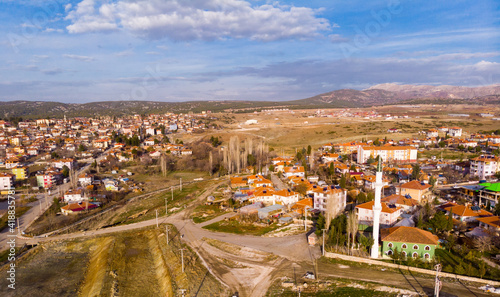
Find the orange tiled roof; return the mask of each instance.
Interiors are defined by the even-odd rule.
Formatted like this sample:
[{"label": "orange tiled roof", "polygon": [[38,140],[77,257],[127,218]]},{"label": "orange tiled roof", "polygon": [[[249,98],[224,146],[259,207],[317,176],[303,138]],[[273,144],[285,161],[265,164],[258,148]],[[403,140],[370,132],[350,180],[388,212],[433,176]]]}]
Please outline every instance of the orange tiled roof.
[{"label": "orange tiled roof", "polygon": [[431,187],[431,185],[427,184],[423,184],[416,180],[413,181],[409,182],[408,182],[402,185],[401,187],[407,189],[425,190]]},{"label": "orange tiled roof", "polygon": [[[386,202],[382,202],[381,204],[383,213],[393,213],[401,209],[401,207],[397,207],[393,208],[389,207],[387,203]],[[356,208],[361,208],[365,209],[372,210],[374,206],[375,201],[372,201],[357,205]]]},{"label": "orange tiled roof", "polygon": [[438,237],[427,231],[417,228],[413,227],[399,226],[401,227],[396,227],[381,229],[381,240],[385,242],[401,242],[406,243],[427,244],[438,245]]},{"label": "orange tiled roof", "polygon": [[477,218],[477,221],[479,221],[496,228],[500,228],[500,217],[498,216],[491,216],[489,217]]},{"label": "orange tiled roof", "polygon": [[455,206],[447,207],[444,209],[449,212],[450,211],[454,214],[459,216],[462,217],[484,217],[493,216],[493,214],[485,210],[481,209],[477,210],[473,210],[469,205],[459,205]]}]

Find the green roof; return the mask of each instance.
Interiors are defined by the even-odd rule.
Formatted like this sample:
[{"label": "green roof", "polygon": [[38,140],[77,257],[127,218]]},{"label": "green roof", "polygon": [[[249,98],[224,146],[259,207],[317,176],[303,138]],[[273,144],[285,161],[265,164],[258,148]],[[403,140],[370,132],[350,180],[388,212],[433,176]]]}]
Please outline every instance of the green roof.
[{"label": "green roof", "polygon": [[500,192],[500,183],[495,183],[491,184],[492,185],[486,187],[485,189],[489,191]]},{"label": "green roof", "polygon": [[488,187],[492,184],[490,183],[480,183],[479,185],[481,186]]}]

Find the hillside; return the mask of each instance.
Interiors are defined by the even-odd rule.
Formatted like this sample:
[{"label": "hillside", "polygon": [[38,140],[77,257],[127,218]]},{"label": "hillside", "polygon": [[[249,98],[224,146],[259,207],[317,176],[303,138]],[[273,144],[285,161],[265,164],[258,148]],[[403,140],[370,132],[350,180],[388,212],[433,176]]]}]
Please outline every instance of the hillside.
[{"label": "hillside", "polygon": [[65,115],[68,117],[119,116],[135,114],[162,113],[172,112],[177,113],[199,112],[207,110],[214,112],[228,111],[237,112],[250,112],[266,108],[312,109],[319,108],[344,108],[367,107],[380,105],[403,104],[500,104],[500,85],[485,86],[476,88],[455,86],[399,85],[394,84],[378,84],[365,90],[343,89],[317,95],[309,98],[290,101],[200,101],[178,102],[132,101],[108,101],[79,104],[72,104],[56,102],[26,101],[16,101],[0,102],[0,118],[7,119],[15,117],[20,117],[24,119],[30,119],[50,117],[60,118]]}]

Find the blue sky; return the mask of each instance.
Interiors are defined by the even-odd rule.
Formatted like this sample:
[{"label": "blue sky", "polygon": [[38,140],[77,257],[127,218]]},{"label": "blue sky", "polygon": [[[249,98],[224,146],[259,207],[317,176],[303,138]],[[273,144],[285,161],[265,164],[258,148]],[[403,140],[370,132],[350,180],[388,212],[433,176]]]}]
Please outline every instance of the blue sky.
[{"label": "blue sky", "polygon": [[108,100],[144,100],[167,101],[210,100],[286,100],[299,99],[342,88],[364,89],[381,83],[481,86],[500,83],[500,2],[494,0],[462,1],[346,1],[334,0],[324,1],[188,0],[84,0],[73,1],[52,0],[0,0],[0,100],[38,100],[77,103]]}]

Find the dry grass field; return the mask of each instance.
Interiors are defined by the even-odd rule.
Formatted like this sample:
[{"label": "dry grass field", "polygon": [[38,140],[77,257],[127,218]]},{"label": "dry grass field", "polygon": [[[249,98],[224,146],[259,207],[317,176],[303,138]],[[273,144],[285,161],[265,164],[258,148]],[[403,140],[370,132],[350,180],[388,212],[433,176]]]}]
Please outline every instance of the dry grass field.
[{"label": "dry grass field", "polygon": [[[315,117],[317,110],[297,110],[265,112],[246,114],[217,114],[219,118],[233,118],[231,123],[220,121],[225,129],[212,131],[208,134],[182,136],[185,143],[202,138],[208,138],[212,135],[222,137],[225,146],[228,142],[230,137],[236,135],[242,140],[246,138],[253,138],[255,142],[261,139],[277,151],[283,150],[289,154],[294,153],[298,149],[310,145],[315,149],[328,142],[344,142],[357,140],[382,138],[387,137],[396,140],[412,137],[424,138],[418,132],[442,126],[450,127],[455,126],[461,127],[466,135],[481,131],[488,131],[500,129],[500,121],[480,117],[478,113],[500,113],[500,107],[494,106],[442,105],[423,105],[416,108],[405,106],[388,106],[360,109],[334,109],[322,110],[323,114],[333,114],[333,117]],[[374,119],[366,119],[362,117],[354,117],[334,116],[342,111],[347,111],[351,113],[376,112],[382,116]],[[402,116],[407,114],[408,118],[400,118],[393,120],[385,120],[385,114]],[[398,128],[402,133],[391,134],[386,131],[391,128]],[[258,124],[248,125],[244,123],[250,119],[257,120]],[[469,118],[452,116],[448,114],[469,114]]]},{"label": "dry grass field", "polygon": [[[16,290],[8,289],[5,277],[0,280],[0,296],[156,296],[180,296],[180,290],[185,289],[189,297],[198,292],[198,296],[222,296],[225,289],[208,272],[200,263],[196,254],[189,249],[184,250],[184,258],[186,265],[185,273],[182,272],[180,254],[181,245],[178,238],[171,240],[168,246],[166,242],[165,225],[160,228],[149,228],[94,238],[47,243],[33,249],[26,255],[17,261]],[[176,233],[175,227],[171,226],[172,235]],[[6,266],[0,271],[5,274]]]}]

